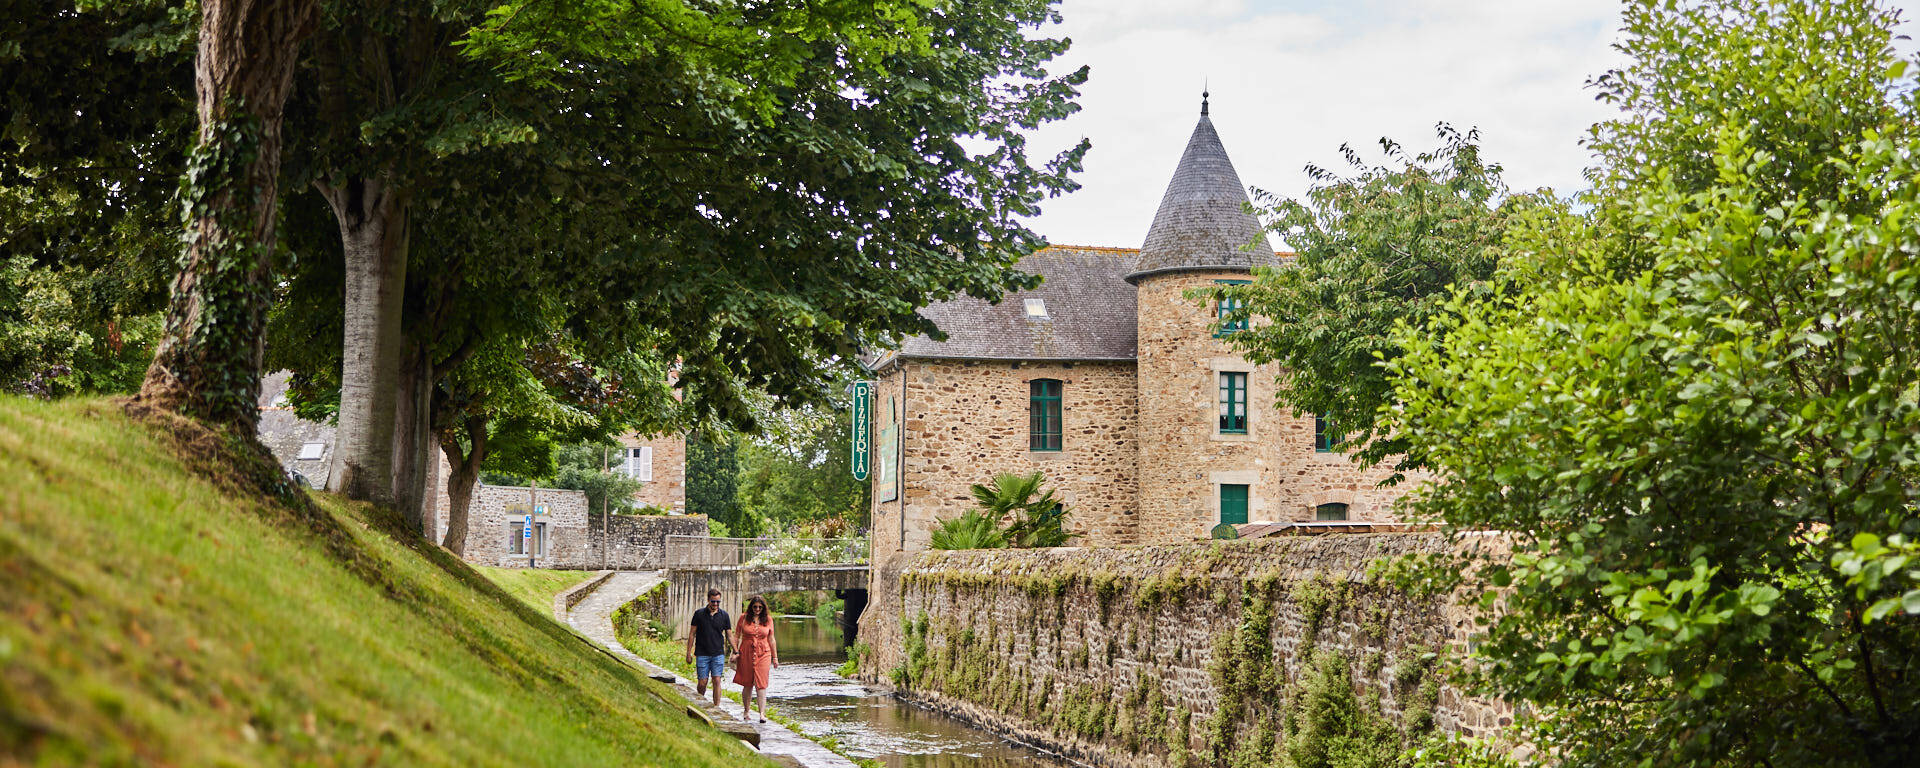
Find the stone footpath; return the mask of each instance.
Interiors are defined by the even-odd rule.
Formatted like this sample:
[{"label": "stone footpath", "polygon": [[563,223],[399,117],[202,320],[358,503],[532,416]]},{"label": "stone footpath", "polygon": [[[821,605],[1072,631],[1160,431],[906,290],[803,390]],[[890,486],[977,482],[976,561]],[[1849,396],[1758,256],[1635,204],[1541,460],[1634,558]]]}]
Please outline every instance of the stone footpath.
[{"label": "stone footpath", "polygon": [[806,768],[858,768],[854,763],[775,722],[743,722],[737,718],[737,703],[724,699],[722,708],[715,709],[709,700],[699,696],[691,681],[637,656],[620,644],[615,636],[611,616],[616,609],[665,580],[661,572],[623,572],[604,574],[582,585],[584,596],[574,591],[555,600],[556,617],[616,655],[633,663],[654,679],[668,683],[720,729],[752,743],[754,733],[761,752],[777,761]]}]

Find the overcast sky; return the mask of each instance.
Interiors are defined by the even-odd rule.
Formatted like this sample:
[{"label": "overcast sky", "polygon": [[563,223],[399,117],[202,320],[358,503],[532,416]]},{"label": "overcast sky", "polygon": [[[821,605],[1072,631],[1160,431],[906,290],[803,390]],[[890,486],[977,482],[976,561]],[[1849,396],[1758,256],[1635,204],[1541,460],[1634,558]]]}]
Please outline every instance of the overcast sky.
[{"label": "overcast sky", "polygon": [[1031,225],[1055,244],[1139,247],[1198,114],[1203,81],[1212,91],[1212,119],[1244,184],[1291,196],[1304,192],[1308,163],[1339,167],[1338,146],[1347,142],[1377,158],[1377,140],[1385,135],[1414,150],[1435,147],[1434,123],[1480,128],[1487,158],[1504,166],[1512,189],[1550,187],[1564,194],[1581,189],[1588,156],[1579,144],[1587,127],[1608,114],[1584,82],[1614,63],[1619,4],[1609,0],[1063,0],[1061,33],[1074,41],[1056,71],[1088,64],[1092,70],[1080,100],[1082,112],[1035,135],[1035,150],[1058,151],[1085,136],[1093,141],[1078,192],[1048,202]]}]

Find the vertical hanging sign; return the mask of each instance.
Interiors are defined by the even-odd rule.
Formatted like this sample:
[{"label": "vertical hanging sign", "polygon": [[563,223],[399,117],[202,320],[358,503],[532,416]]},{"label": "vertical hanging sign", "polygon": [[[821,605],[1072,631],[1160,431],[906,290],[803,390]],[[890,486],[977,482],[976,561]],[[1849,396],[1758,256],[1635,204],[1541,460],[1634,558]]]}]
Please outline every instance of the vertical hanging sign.
[{"label": "vertical hanging sign", "polygon": [[863,481],[868,478],[871,452],[871,420],[870,416],[871,382],[861,381],[854,383],[851,419],[851,472],[854,479]]}]

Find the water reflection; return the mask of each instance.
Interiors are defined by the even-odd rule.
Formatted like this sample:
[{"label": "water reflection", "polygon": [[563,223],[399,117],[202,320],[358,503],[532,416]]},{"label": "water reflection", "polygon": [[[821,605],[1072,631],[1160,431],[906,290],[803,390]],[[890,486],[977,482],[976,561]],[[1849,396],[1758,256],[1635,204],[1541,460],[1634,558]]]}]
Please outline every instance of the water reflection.
[{"label": "water reflection", "polygon": [[1005,741],[946,716],[909,705],[889,695],[879,694],[834,673],[844,659],[838,627],[811,618],[785,617],[775,627],[783,666],[776,671],[768,693],[774,708],[801,723],[809,735],[834,737],[855,756],[877,759],[891,768],[1065,768],[1069,763]]}]

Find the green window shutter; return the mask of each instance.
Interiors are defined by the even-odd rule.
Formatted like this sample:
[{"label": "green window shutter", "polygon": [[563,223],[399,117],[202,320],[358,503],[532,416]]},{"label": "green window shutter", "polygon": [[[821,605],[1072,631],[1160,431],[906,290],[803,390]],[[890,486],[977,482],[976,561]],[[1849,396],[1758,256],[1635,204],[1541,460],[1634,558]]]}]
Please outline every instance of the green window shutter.
[{"label": "green window shutter", "polygon": [[1244,434],[1248,433],[1247,422],[1247,374],[1243,372],[1224,372],[1220,374],[1219,392],[1220,390],[1219,429],[1220,434]]},{"label": "green window shutter", "polygon": [[1315,519],[1319,521],[1345,521],[1349,519],[1349,505],[1344,503],[1325,503],[1317,506]]},{"label": "green window shutter", "polygon": [[1315,452],[1332,452],[1340,441],[1340,437],[1335,431],[1330,423],[1323,414],[1317,414],[1315,418]]},{"label": "green window shutter", "polygon": [[[1223,296],[1217,301],[1216,312],[1216,318],[1220,329],[1213,335],[1217,338],[1228,336],[1239,331],[1247,330],[1249,326],[1249,319],[1228,320],[1229,314],[1242,308],[1243,304],[1235,298]],[[1216,280],[1216,284],[1227,285],[1246,285],[1252,282],[1244,280]]]},{"label": "green window shutter", "polygon": [[1220,488],[1220,523],[1241,524],[1248,522],[1248,486],[1243,484],[1222,484]]},{"label": "green window shutter", "polygon": [[1062,451],[1062,381],[1050,379],[1037,379],[1030,382],[1030,451]]}]

